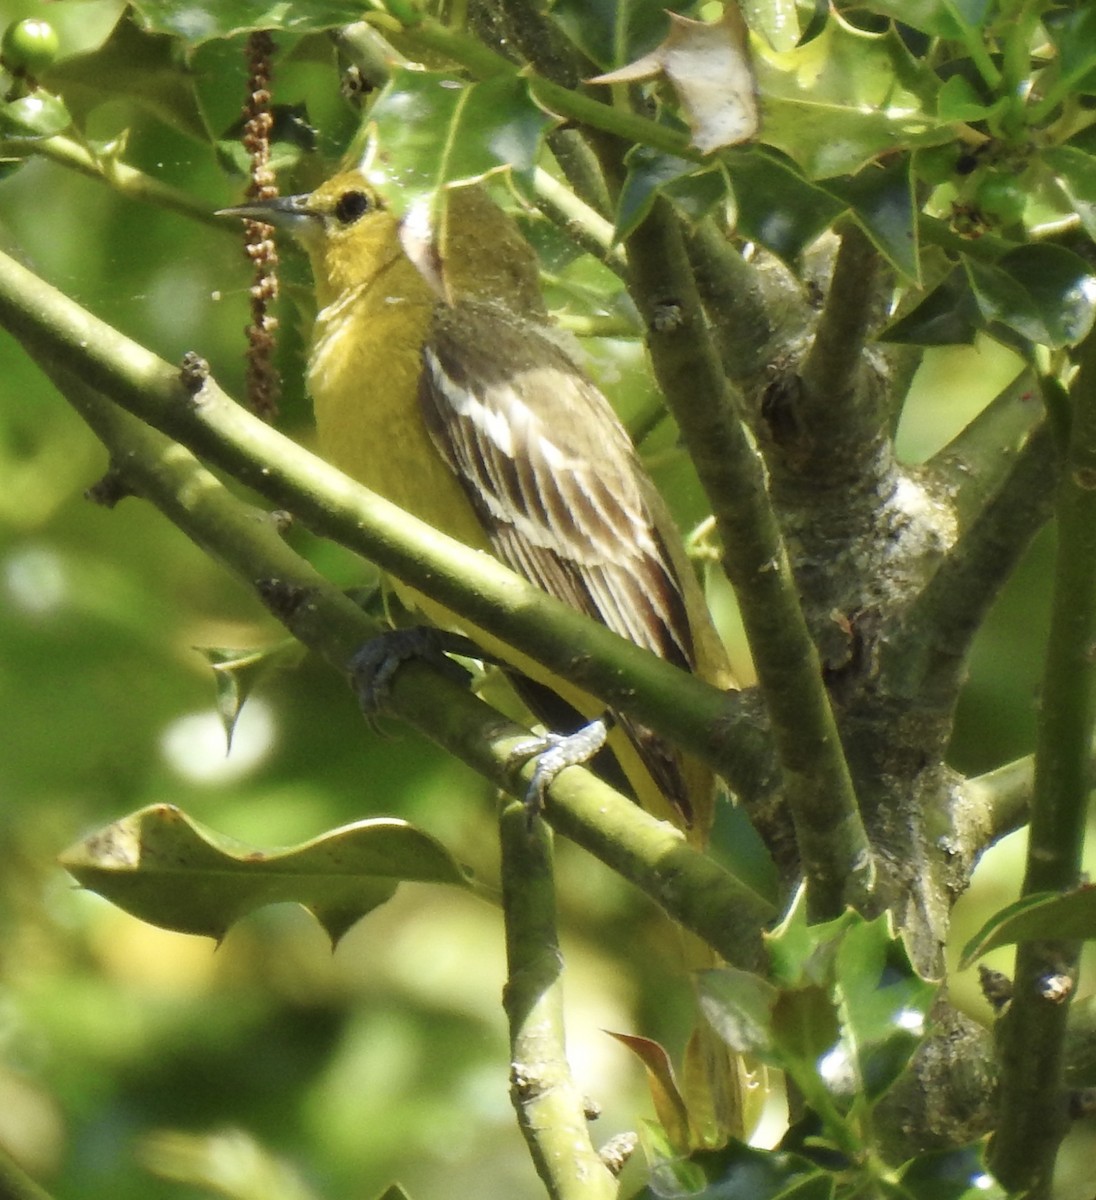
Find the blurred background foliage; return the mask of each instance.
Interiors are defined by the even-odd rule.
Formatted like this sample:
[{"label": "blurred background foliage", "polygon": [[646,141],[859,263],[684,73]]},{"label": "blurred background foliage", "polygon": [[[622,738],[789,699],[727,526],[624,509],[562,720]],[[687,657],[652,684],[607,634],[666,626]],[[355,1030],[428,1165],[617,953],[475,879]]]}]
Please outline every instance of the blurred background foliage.
[{"label": "blurred background foliage", "polygon": [[[417,1196],[533,1197],[542,1194],[508,1106],[501,919],[486,904],[460,894],[410,887],[351,931],[333,955],[319,928],[299,909],[270,907],[235,926],[222,945],[152,929],[73,887],[54,864],[56,854],[90,829],[149,803],[174,803],[218,830],[266,846],[299,841],[364,815],[395,814],[423,825],[489,878],[496,855],[493,797],[482,782],[404,728],[367,729],[342,681],[315,661],[269,678],[246,709],[228,756],[201,647],[269,645],[282,635],[258,603],[144,504],[131,500],[108,512],[83,497],[107,466],[94,438],[5,334],[0,336],[0,857],[0,1141],[59,1197],[157,1200],[210,1194],[149,1172],[191,1144],[147,1140],[158,1130],[201,1135],[243,1130],[291,1168],[259,1194],[370,1197],[397,1177]],[[241,393],[248,276],[236,233],[133,201],[60,165],[34,159],[0,182],[0,239],[4,248],[109,322],[171,361],[197,349],[230,392]],[[596,1130],[605,1139],[649,1113],[640,1069],[603,1029],[643,1033],[680,1052],[691,1010],[670,931],[645,901],[566,843],[559,848],[571,1046],[577,1077],[605,1112]],[[960,770],[980,771],[1031,750],[1040,653],[1046,624],[1050,534],[1039,538],[981,634],[961,708],[951,759]],[[127,136],[126,160],[214,207],[239,200],[243,180],[228,175],[209,144],[152,115],[118,88],[115,95],[81,92],[92,137]],[[914,461],[941,445],[1016,369],[1001,350],[988,345],[931,352],[902,429],[902,446]],[[275,87],[278,102],[305,104],[329,160],[349,142],[357,116],[339,93],[332,49],[323,38],[281,48]],[[45,16],[58,29],[64,58],[97,47],[123,11],[117,0],[64,3],[0,0],[0,27],[26,16]],[[191,63],[204,118],[217,134],[237,121],[246,78],[241,42],[207,44]],[[956,945],[1018,886],[1016,848],[997,849],[957,913]],[[285,428],[309,439],[300,378],[300,332],[291,301],[284,306]],[[603,375],[625,392],[635,347],[596,349]],[[969,972],[955,980],[960,999],[979,1017],[987,1012]],[[357,568],[330,557],[335,576],[354,582]],[[219,1151],[247,1159],[247,1144],[228,1139]]]}]

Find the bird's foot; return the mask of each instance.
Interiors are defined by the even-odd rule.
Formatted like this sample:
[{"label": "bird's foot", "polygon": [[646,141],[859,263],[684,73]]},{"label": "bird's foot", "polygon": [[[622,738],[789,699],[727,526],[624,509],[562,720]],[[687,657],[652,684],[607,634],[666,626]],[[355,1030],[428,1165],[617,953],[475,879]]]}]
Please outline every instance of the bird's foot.
[{"label": "bird's foot", "polygon": [[530,822],[542,809],[546,792],[559,773],[568,767],[588,764],[605,747],[612,719],[607,716],[593,720],[573,733],[565,735],[550,732],[521,743],[512,750],[508,757],[509,764],[523,763],[534,757],[538,758],[534,772],[524,797],[524,801]]},{"label": "bird's foot", "polygon": [[461,635],[425,626],[413,626],[406,628],[386,631],[363,645],[354,653],[347,666],[353,687],[366,718],[372,721],[388,702],[392,681],[401,666],[409,660],[423,660],[448,678],[465,686],[472,675],[449,655],[482,658],[482,652],[471,640]]}]

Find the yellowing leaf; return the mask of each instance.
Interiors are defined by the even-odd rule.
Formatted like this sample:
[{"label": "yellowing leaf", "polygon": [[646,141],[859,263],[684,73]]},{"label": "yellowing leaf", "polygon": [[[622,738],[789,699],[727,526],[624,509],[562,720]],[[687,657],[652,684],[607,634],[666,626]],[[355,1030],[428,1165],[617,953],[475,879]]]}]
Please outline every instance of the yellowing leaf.
[{"label": "yellowing leaf", "polygon": [[159,804],[137,811],[86,837],[63,854],[59,862],[82,884],[143,921],[168,929],[221,939],[235,920],[266,904],[296,901],[314,914],[335,943],[362,916],[391,898],[402,880],[470,886],[470,878],[439,841],[402,820],[381,818],[358,821],[291,848],[257,849],[203,827],[173,805]]},{"label": "yellowing leaf", "polygon": [[755,136],[758,126],[756,87],[748,51],[749,32],[735,3],[728,3],[720,20],[713,23],[693,20],[670,12],[671,30],[663,42],[653,51],[623,68],[594,78],[589,82],[609,84],[665,77],[673,87],[692,135],[692,144],[703,153],[743,142]]}]

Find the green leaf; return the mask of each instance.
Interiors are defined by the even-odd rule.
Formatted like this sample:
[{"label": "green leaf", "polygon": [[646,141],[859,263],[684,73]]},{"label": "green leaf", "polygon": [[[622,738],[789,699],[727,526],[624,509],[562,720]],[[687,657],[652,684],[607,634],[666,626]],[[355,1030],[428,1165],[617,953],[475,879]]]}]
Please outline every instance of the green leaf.
[{"label": "green leaf", "polygon": [[743,237],[758,242],[786,261],[792,262],[832,223],[845,207],[832,193],[805,180],[799,170],[782,155],[761,146],[734,150],[725,156],[734,191],[737,213],[736,231]]},{"label": "green leaf", "polygon": [[174,806],[160,803],[135,812],[79,841],[62,855],[59,862],[82,884],[133,915],[164,928],[221,939],[234,922],[255,909],[275,902],[297,902],[313,913],[335,943],[361,917],[393,896],[401,880],[470,886],[470,878],[439,841],[402,820],[382,818],[359,821],[290,848],[260,850],[206,829]]},{"label": "green leaf", "polygon": [[219,0],[215,3],[202,5],[182,4],[177,0],[135,0],[134,7],[146,29],[180,38],[192,46],[214,39],[231,37],[260,30],[284,31],[296,34],[324,30],[350,24],[362,18],[364,5],[358,0]]},{"label": "green leaf", "polygon": [[858,7],[890,17],[896,21],[934,36],[951,39],[961,38],[964,27],[978,31],[989,8],[990,0],[867,0]]},{"label": "green leaf", "polygon": [[1048,13],[1044,26],[1057,50],[1057,64],[1058,78],[1055,83],[1055,92],[1075,90],[1091,93],[1096,84],[1096,10],[1090,5],[1079,5],[1056,13]]},{"label": "green leaf", "polygon": [[909,156],[903,156],[886,165],[873,164],[864,168],[851,178],[831,184],[832,189],[847,202],[870,240],[895,269],[909,281],[917,285],[921,283],[917,211]]},{"label": "green leaf", "polygon": [[1067,145],[1048,149],[1043,156],[1043,160],[1053,173],[1056,182],[1066,197],[1090,238],[1096,238],[1096,156],[1074,147]]},{"label": "green leaf", "polygon": [[654,1200],[669,1196],[688,1196],[690,1200],[828,1200],[833,1194],[835,1180],[832,1174],[821,1170],[807,1159],[786,1151],[758,1149],[733,1140],[718,1150],[694,1152],[687,1161],[688,1166],[701,1171],[706,1182],[700,1187],[683,1188],[681,1164],[676,1162],[655,1163],[652,1169],[652,1183],[637,1194],[636,1200]]},{"label": "green leaf", "polygon": [[777,928],[765,937],[772,978],[779,986],[794,989],[809,985],[828,987],[832,984],[834,973],[834,958],[841,935],[857,917],[851,910],[830,922],[813,925],[807,923],[805,889],[801,887],[788,914]]},{"label": "green leaf", "polygon": [[698,1003],[704,1017],[720,1037],[736,1052],[755,1055],[771,1065],[781,1066],[782,1062],[773,1056],[773,1010],[781,995],[773,986],[759,976],[732,967],[702,971],[697,974]]},{"label": "green leaf", "polygon": [[127,17],[122,17],[104,44],[96,50],[64,59],[49,71],[50,84],[62,91],[74,112],[83,113],[105,102],[126,98],[167,125],[200,142],[209,141],[209,133],[199,107],[192,76],[176,38],[143,31]]},{"label": "green leaf", "polygon": [[840,1005],[841,1041],[857,1081],[856,1096],[870,1101],[878,1098],[894,1083],[925,1036],[930,1011],[938,990],[938,985],[919,976],[911,964],[904,943],[892,933],[890,918],[885,914],[871,922],[858,921],[851,925],[842,939],[836,955],[836,993]]},{"label": "green leaf", "polygon": [[51,137],[68,128],[72,120],[65,104],[59,97],[40,91],[6,102],[0,102],[0,135],[10,138],[31,139]]},{"label": "green leaf", "polygon": [[937,102],[937,115],[942,120],[960,122],[970,122],[984,120],[1007,104],[1007,97],[1002,97],[990,104],[985,103],[970,80],[961,74],[955,74],[945,82],[938,93]]},{"label": "green leaf", "polygon": [[554,0],[550,8],[551,17],[573,43],[593,62],[603,70],[615,69],[640,57],[656,46],[667,34],[670,25],[664,11],[672,7],[676,13],[684,11],[689,7],[666,0]]},{"label": "green leaf", "polygon": [[1062,347],[1077,344],[1091,328],[1096,310],[1096,279],[1083,259],[1062,247],[1050,245],[1023,245],[1009,252],[995,264],[967,260],[965,265],[978,306],[986,322],[999,322],[1035,344]]},{"label": "green leaf", "polygon": [[970,1146],[919,1155],[903,1167],[900,1180],[904,1194],[912,1200],[1006,1200],[1007,1192],[991,1176],[984,1162],[985,1142],[980,1142]]},{"label": "green leaf", "polygon": [[853,173],[881,154],[905,147],[933,145],[953,139],[951,127],[934,116],[938,78],[912,58],[893,28],[884,34],[871,34],[854,29],[832,13],[820,35],[786,53],[773,50],[756,37],[753,42],[754,64],[763,101],[761,141],[781,149],[800,165],[809,179],[820,179]]},{"label": "green leaf", "polygon": [[[809,1101],[819,1090],[819,1083],[829,1091],[844,1092],[844,1077],[837,1079],[826,1066],[826,1061],[844,1063],[845,1057],[839,1046],[840,1029],[836,1006],[829,990],[819,986],[807,986],[782,990],[772,1013],[772,1034],[776,1060],[790,1074]],[[829,1058],[834,1052],[838,1055],[837,1061]]]},{"label": "green leaf", "polygon": [[897,343],[924,346],[972,344],[983,323],[968,280],[962,267],[956,267],[913,309],[884,329],[879,335],[880,340]]},{"label": "green leaf", "polygon": [[1066,893],[1041,893],[1025,897],[995,913],[963,948],[960,966],[965,969],[985,953],[1000,946],[1040,939],[1075,940],[1096,940],[1096,886],[1088,885]]},{"label": "green leaf", "polygon": [[217,709],[225,729],[227,743],[230,748],[234,730],[244,703],[257,684],[272,671],[297,666],[306,654],[304,646],[295,639],[286,639],[274,646],[257,649],[244,649],[209,647],[194,647],[211,665],[214,675]]},{"label": "green leaf", "polygon": [[507,170],[531,180],[544,133],[556,121],[535,104],[524,79],[506,74],[480,83],[465,84],[446,73],[397,68],[375,104],[370,117],[376,136],[376,150],[364,168],[376,187],[390,190],[394,207],[402,214],[423,200],[431,201],[445,185],[473,183],[491,174]]},{"label": "green leaf", "polygon": [[721,166],[698,168],[696,163],[657,151],[649,147],[637,146],[625,156],[628,169],[618,204],[614,234],[615,240],[622,240],[629,236],[647,216],[656,198],[662,194],[690,221],[697,222],[728,196],[728,182]]}]

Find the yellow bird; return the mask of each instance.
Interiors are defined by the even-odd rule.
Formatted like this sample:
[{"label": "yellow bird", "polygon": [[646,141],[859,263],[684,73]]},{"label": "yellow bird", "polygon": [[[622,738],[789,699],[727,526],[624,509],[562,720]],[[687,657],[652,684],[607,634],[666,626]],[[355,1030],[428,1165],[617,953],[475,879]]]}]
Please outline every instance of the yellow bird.
[{"label": "yellow bird", "polygon": [[[569,356],[549,324],[539,289],[536,259],[513,221],[477,187],[456,189],[450,195],[443,268],[449,300],[443,301],[402,247],[400,222],[358,172],[341,173],[308,195],[281,198],[225,210],[291,231],[311,257],[318,304],[307,373],[322,454],[347,474],[444,533],[496,556],[545,591],[648,650],[722,688],[735,686],[724,650],[676,528],[608,401]],[[664,816],[667,802],[680,823],[708,825],[712,774],[635,721],[623,717],[609,740],[640,803]],[[412,593],[412,601],[434,624],[466,633],[489,654],[556,694],[588,718],[603,708],[597,701],[425,597]]]}]

